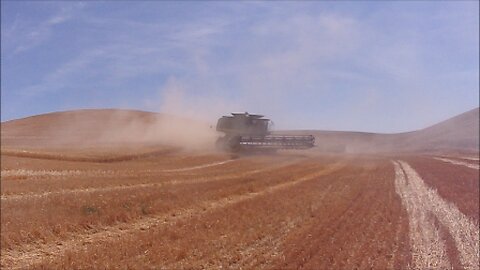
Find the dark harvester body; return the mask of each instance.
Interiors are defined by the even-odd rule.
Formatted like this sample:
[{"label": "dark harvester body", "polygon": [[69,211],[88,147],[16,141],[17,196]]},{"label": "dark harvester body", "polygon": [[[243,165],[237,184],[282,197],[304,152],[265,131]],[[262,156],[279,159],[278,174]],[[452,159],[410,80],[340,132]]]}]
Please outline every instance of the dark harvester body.
[{"label": "dark harvester body", "polygon": [[244,113],[232,113],[232,116],[224,116],[219,119],[217,123],[216,130],[225,133],[225,136],[218,139],[217,142],[217,147],[231,151],[236,151],[244,149],[307,149],[313,147],[315,139],[313,135],[272,135],[270,131],[271,121],[265,118],[261,115],[250,114],[246,112]]}]

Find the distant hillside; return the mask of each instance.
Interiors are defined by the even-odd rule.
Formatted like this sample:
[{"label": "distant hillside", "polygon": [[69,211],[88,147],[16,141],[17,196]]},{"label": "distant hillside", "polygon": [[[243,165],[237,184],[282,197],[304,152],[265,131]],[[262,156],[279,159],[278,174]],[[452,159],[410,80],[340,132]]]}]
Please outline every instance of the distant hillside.
[{"label": "distant hillside", "polygon": [[464,113],[432,126],[406,135],[402,146],[409,150],[441,150],[446,149],[469,150],[474,150],[478,151],[479,147],[479,107],[470,111]]},{"label": "distant hillside", "polygon": [[91,109],[49,113],[16,120],[7,121],[1,124],[1,140],[2,146],[20,146],[25,147],[74,146],[93,145],[115,143],[156,143],[169,144],[177,146],[189,146],[203,144],[211,145],[215,133],[205,124],[169,115],[135,110],[100,109]]},{"label": "distant hillside", "polygon": [[325,131],[318,131],[314,130],[306,131],[287,131],[291,134],[313,134],[316,138],[316,147],[315,151],[338,152],[363,153],[374,152],[439,152],[446,151],[479,152],[479,107],[464,113],[439,123],[421,130],[403,133],[391,134],[383,134],[359,132]]},{"label": "distant hillside", "polygon": [[[1,135],[2,145],[24,145],[29,146],[46,144],[47,145],[57,145],[75,143],[87,143],[99,140],[109,139],[103,135],[108,134],[111,139],[121,135],[124,127],[128,127],[133,124],[139,129],[145,128],[148,124],[156,121],[161,118],[160,114],[139,111],[127,110],[103,109],[105,110],[81,110],[51,113],[28,117],[16,120],[7,121],[2,124]],[[116,130],[116,134],[109,132]]]},{"label": "distant hillside", "polygon": [[[172,144],[178,146],[213,146],[217,133],[206,124],[163,114],[131,110],[103,109],[105,110],[82,110],[52,113],[29,117],[5,122],[1,124],[1,140],[2,146],[32,146],[43,147],[63,145],[76,146],[95,144],[131,142]],[[332,152],[366,153],[381,152],[440,152],[445,151],[478,152],[479,146],[479,107],[447,120],[421,130],[395,134],[382,134],[359,132],[321,131],[316,130],[304,131],[280,131],[276,133],[299,134],[313,134],[316,138],[316,147],[311,151]]]}]

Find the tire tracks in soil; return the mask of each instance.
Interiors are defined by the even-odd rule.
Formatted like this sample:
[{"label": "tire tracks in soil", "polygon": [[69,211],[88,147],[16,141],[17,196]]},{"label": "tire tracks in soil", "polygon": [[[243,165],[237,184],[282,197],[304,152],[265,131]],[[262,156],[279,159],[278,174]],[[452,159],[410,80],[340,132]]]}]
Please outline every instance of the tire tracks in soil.
[{"label": "tire tracks in soil", "polygon": [[442,157],[434,157],[434,159],[448,163],[456,165],[458,165],[466,167],[473,169],[479,170],[480,169],[480,165],[478,164],[471,163],[458,160],[451,159]]},{"label": "tire tracks in soil", "polygon": [[238,159],[230,159],[228,160],[217,162],[200,165],[189,167],[185,168],[171,169],[162,170],[161,172],[179,172],[188,171],[206,168],[217,166],[229,163],[234,161]]},{"label": "tire tracks in soil", "polygon": [[203,164],[190,167],[181,168],[173,169],[167,169],[157,170],[153,169],[141,170],[130,170],[126,171],[118,170],[28,170],[24,169],[10,170],[1,170],[1,177],[8,180],[8,178],[31,177],[55,177],[78,176],[110,177],[114,177],[127,176],[125,177],[137,176],[140,174],[144,174],[148,175],[158,173],[163,173],[182,172],[195,170],[213,167],[223,165],[237,160],[239,159],[231,159],[223,161]]},{"label": "tire tracks in soil", "polygon": [[52,160],[65,161],[88,162],[99,163],[111,163],[118,162],[135,160],[154,157],[171,154],[180,151],[175,148],[167,148],[148,152],[129,154],[120,155],[112,157],[100,157],[76,156],[66,155],[59,153],[39,152],[35,151],[23,150],[5,150],[1,151],[1,155],[6,156],[21,157],[25,158],[40,159]]},{"label": "tire tracks in soil", "polygon": [[[68,189],[36,193],[30,193],[6,195],[1,195],[1,201],[7,201],[27,199],[32,199],[45,198],[54,195],[77,194],[87,193],[104,192],[133,189],[135,189],[163,187],[168,185],[185,184],[194,184],[203,183],[226,180],[232,180],[274,170],[297,163],[297,162],[285,162],[259,169],[249,171],[239,174],[238,173],[213,177],[208,177],[196,178],[194,175],[193,179],[171,180],[153,183],[147,183],[115,186],[111,186],[96,188]],[[196,169],[200,169],[198,165]],[[208,168],[205,166],[201,168]]]},{"label": "tire tracks in soil", "polygon": [[260,191],[226,197],[218,200],[214,200],[203,202],[198,205],[191,208],[181,210],[174,213],[170,213],[143,218],[132,223],[122,224],[96,229],[96,232],[92,232],[72,235],[71,239],[55,243],[41,244],[30,244],[19,247],[19,250],[3,250],[1,258],[1,266],[11,269],[21,269],[34,267],[47,258],[51,260],[59,257],[67,251],[84,249],[98,241],[106,241],[118,239],[123,235],[151,229],[160,226],[175,224],[176,222],[196,216],[202,216],[207,213],[233,205],[260,196],[266,195],[298,184],[303,182],[312,180],[339,170],[345,166],[345,162],[338,162],[326,168],[322,169],[314,173],[309,174],[298,179],[282,183],[267,187]]}]

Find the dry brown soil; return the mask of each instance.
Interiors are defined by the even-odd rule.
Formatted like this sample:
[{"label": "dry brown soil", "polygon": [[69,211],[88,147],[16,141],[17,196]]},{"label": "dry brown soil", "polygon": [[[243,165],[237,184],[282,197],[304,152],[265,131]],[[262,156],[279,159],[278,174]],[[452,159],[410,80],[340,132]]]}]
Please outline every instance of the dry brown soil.
[{"label": "dry brown soil", "polygon": [[[479,183],[478,170],[437,160],[433,157],[423,156],[308,155],[301,152],[282,152],[272,155],[237,155],[209,152],[184,152],[177,149],[160,147],[153,149],[96,148],[79,150],[65,149],[29,149],[11,148],[1,151],[1,269],[204,269],[220,268],[241,269],[399,269],[441,266],[478,269],[478,233]],[[435,247],[440,256],[428,256],[431,247]],[[466,240],[458,228],[469,233]]]}]

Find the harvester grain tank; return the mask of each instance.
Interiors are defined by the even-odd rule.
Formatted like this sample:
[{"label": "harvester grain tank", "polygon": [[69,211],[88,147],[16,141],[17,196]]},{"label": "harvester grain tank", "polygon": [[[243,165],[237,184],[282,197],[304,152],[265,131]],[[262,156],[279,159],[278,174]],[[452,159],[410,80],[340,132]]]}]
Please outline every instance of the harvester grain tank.
[{"label": "harvester grain tank", "polygon": [[218,119],[216,130],[225,134],[225,135],[217,140],[216,144],[218,148],[231,151],[258,149],[307,149],[314,146],[315,138],[311,135],[285,135],[271,134],[271,123],[270,119],[266,119],[263,115],[251,114],[247,112],[241,113],[231,113],[231,116],[224,116]]}]

